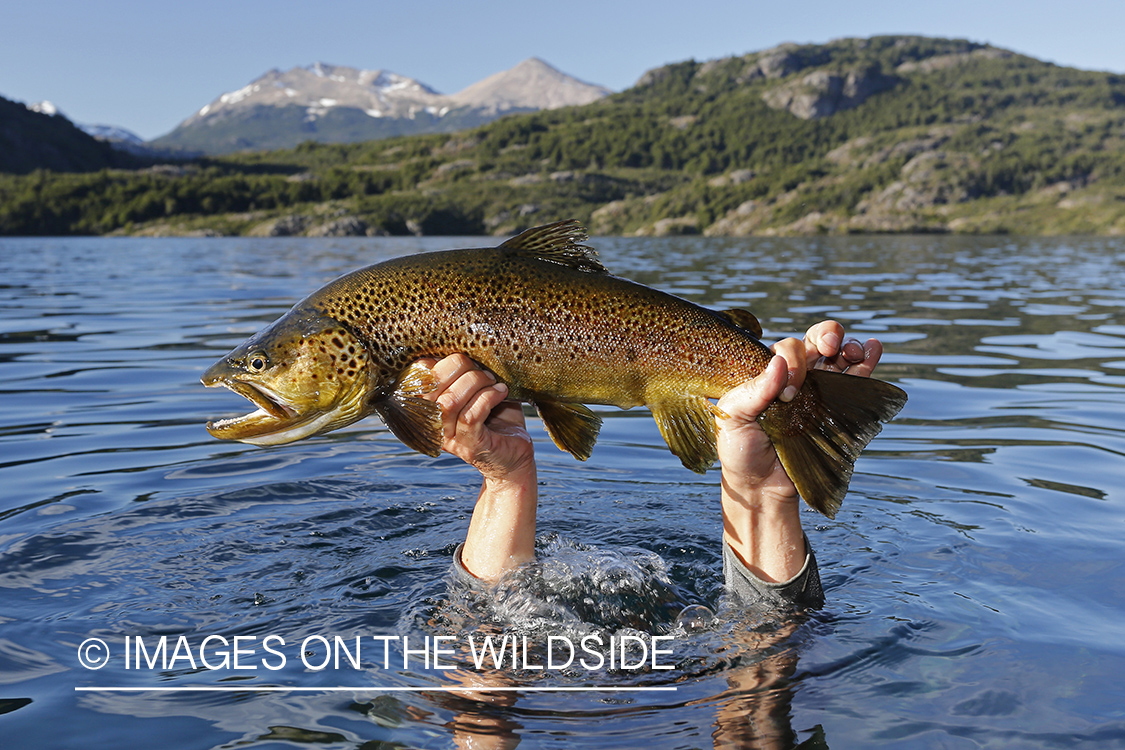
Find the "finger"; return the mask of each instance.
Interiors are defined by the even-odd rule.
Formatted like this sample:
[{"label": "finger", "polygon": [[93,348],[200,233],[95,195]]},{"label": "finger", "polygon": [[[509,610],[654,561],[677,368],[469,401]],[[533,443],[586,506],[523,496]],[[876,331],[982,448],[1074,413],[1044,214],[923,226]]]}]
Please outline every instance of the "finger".
[{"label": "finger", "polygon": [[849,363],[854,365],[862,362],[865,357],[865,351],[863,346],[856,339],[849,339],[840,350],[840,358]]},{"label": "finger", "polygon": [[838,354],[830,358],[822,357],[816,364],[817,369],[843,372],[855,365],[863,362],[865,355],[864,346],[854,339],[848,339],[840,349]]},{"label": "finger", "polygon": [[735,421],[719,419],[720,428],[736,427],[741,424],[754,423],[757,418],[772,402],[778,398],[786,386],[789,378],[784,358],[774,357],[763,372],[753,379],[738,386],[727,393],[717,402],[717,407],[731,417]]},{"label": "finger", "polygon": [[828,320],[816,324],[809,328],[804,339],[806,350],[807,366],[812,368],[820,358],[832,359],[839,354],[844,335],[844,327],[836,321]]},{"label": "finger", "polygon": [[446,439],[451,439],[456,435],[458,422],[462,420],[462,413],[470,404],[479,391],[491,388],[496,384],[492,374],[478,369],[473,369],[460,375],[450,382],[437,399],[437,403],[442,407],[443,425],[443,431]]},{"label": "finger", "polygon": [[775,359],[780,358],[785,362],[788,372],[788,378],[787,383],[779,397],[783,401],[791,401],[803,383],[807,366],[806,351],[805,343],[794,338],[789,338],[778,342],[774,346]]},{"label": "finger", "polygon": [[473,360],[463,354],[454,354],[446,357],[435,363],[432,369],[439,380],[454,380],[461,375],[472,370],[480,369]]},{"label": "finger", "polygon": [[870,339],[862,346],[863,354],[862,361],[852,365],[847,370],[848,374],[857,375],[863,377],[867,377],[871,375],[880,360],[883,353],[883,345],[878,339]]},{"label": "finger", "polygon": [[435,363],[430,368],[434,375],[437,382],[434,390],[424,396],[428,399],[436,401],[462,376],[471,372],[484,372],[491,378],[491,382],[495,382],[495,378],[485,370],[481,370],[473,360],[462,354],[455,354],[446,357]]},{"label": "finger", "polygon": [[468,398],[457,419],[457,425],[459,432],[463,427],[467,428],[474,434],[481,433],[493,412],[506,398],[508,394],[507,385],[500,383],[474,391]]}]

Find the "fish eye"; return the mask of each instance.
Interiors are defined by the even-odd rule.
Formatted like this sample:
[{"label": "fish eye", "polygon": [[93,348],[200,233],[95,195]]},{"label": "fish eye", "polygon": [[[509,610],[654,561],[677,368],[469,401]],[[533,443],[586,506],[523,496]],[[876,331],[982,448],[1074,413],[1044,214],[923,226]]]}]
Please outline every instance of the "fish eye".
[{"label": "fish eye", "polygon": [[255,352],[248,355],[246,362],[247,369],[255,373],[259,373],[266,369],[268,364],[268,360],[264,352]]}]

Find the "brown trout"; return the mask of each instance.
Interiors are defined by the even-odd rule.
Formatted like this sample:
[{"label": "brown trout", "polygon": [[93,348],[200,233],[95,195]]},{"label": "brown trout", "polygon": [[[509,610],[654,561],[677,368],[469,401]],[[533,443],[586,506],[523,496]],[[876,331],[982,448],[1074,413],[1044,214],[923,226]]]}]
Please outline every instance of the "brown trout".
[{"label": "brown trout", "polygon": [[[211,435],[261,445],[283,444],[349,425],[375,412],[404,444],[425,454],[438,456],[442,437],[440,406],[420,397],[434,387],[434,376],[415,360],[464,352],[508,386],[510,399],[533,403],[554,443],[580,460],[590,457],[602,420],[583,404],[649,407],[669,448],[687,468],[702,473],[716,460],[716,409],[710,401],[760,373],[774,354],[760,341],[761,326],[746,310],[715,311],[610,274],[585,244],[587,233],[576,220],[530,229],[494,248],[441,251],[398,258],[357,270],[326,285],[208,369],[201,381],[207,386],[226,386],[259,407],[246,416],[209,422]],[[775,401],[759,418],[792,481],[808,504],[831,519],[841,505],[857,455],[906,402],[906,393],[889,383],[823,371],[810,371],[793,401]]]}]

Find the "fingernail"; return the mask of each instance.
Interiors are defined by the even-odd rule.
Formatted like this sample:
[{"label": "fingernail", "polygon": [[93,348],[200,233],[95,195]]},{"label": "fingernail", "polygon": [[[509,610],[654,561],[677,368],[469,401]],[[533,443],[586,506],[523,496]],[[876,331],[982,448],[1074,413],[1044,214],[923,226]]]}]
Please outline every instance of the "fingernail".
[{"label": "fingernail", "polygon": [[[822,343],[821,353],[827,356],[832,356],[840,349],[840,337],[834,333],[829,333],[821,338],[821,345]],[[827,352],[823,352],[823,347],[826,347],[830,350]]]},{"label": "fingernail", "polygon": [[786,386],[779,397],[781,401],[786,402],[792,401],[798,391],[795,387],[790,385],[791,386]]},{"label": "fingernail", "polygon": [[503,394],[508,393],[508,386],[502,382],[498,382],[494,387],[497,391]]}]

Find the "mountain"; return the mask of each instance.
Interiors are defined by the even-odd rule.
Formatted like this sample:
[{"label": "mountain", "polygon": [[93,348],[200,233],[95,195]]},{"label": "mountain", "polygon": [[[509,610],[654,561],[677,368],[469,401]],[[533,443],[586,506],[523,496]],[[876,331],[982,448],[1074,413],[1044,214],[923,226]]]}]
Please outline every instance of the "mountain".
[{"label": "mountain", "polygon": [[144,139],[131,131],[119,126],[99,124],[89,124],[75,123],[79,128],[96,139],[110,142],[140,146],[144,144]]},{"label": "mountain", "polygon": [[607,95],[609,91],[566,75],[535,57],[447,97],[417,80],[382,70],[366,70],[318,63],[285,71],[272,70],[237,91],[225,93],[199,110],[171,132],[152,141],[153,146],[179,148],[213,154],[292,147],[303,141],[346,143],[419,133],[450,132],[482,124],[505,114],[585,104]]},{"label": "mountain", "polygon": [[1066,68],[982,43],[913,36],[885,36],[779,47],[715,60],[680,62],[650,70],[631,88],[582,106],[515,114],[467,131],[343,145],[304,143],[296,148],[199,160],[181,167],[83,175],[46,175],[0,178],[0,234],[40,233],[227,234],[504,234],[562,218],[580,218],[596,234],[772,235],[928,232],[1125,235],[1125,75]]},{"label": "mountain", "polygon": [[85,133],[66,118],[49,102],[41,102],[29,106],[0,97],[0,172],[24,174],[41,168],[61,172],[78,172],[93,171],[115,166],[132,165],[129,161],[106,144]]},{"label": "mountain", "polygon": [[519,110],[548,110],[571,106],[588,104],[610,94],[610,90],[604,87],[586,83],[563,73],[538,58],[529,58],[511,69],[493,75],[449,97],[455,104],[480,110],[487,114],[496,115]]}]

